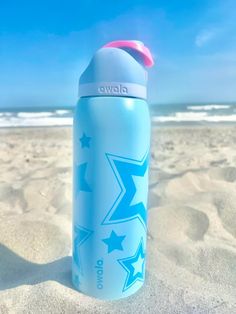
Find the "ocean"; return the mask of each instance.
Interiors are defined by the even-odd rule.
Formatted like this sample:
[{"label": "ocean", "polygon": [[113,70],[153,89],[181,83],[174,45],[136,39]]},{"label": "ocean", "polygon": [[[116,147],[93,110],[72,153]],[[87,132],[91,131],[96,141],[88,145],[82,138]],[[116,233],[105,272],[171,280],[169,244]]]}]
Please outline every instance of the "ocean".
[{"label": "ocean", "polygon": [[[161,126],[174,125],[176,126],[185,124],[190,125],[196,125],[209,124],[214,125],[218,123],[236,124],[236,103],[224,104],[209,104],[181,104],[159,105],[154,105],[150,106],[151,117],[153,124]],[[17,110],[0,111],[0,127],[19,127],[42,126],[71,126],[73,122],[73,109],[54,109],[50,108],[46,109],[44,107],[41,109],[33,110],[32,108],[22,109],[18,108]]]}]

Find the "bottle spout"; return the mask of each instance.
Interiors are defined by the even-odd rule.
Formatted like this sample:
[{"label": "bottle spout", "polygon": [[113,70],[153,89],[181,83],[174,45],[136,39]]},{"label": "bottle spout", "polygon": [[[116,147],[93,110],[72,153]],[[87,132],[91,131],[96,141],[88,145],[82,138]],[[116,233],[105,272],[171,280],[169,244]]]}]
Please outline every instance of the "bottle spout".
[{"label": "bottle spout", "polygon": [[120,40],[116,41],[113,41],[103,46],[103,48],[110,47],[123,49],[124,50],[131,54],[137,61],[146,67],[151,67],[154,65],[154,61],[150,51],[141,41],[131,40]]}]

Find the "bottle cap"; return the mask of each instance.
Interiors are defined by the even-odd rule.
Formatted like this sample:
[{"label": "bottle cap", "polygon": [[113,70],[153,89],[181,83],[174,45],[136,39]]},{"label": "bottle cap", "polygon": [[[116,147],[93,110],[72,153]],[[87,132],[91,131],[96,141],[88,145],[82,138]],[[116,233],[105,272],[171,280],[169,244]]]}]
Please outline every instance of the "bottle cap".
[{"label": "bottle cap", "polygon": [[151,67],[154,63],[153,59],[149,50],[141,41],[135,41],[120,40],[118,41],[114,41],[107,44],[96,52],[88,66],[81,76],[79,83],[79,97],[96,96],[114,96],[133,97],[146,99],[147,72],[145,67]]}]

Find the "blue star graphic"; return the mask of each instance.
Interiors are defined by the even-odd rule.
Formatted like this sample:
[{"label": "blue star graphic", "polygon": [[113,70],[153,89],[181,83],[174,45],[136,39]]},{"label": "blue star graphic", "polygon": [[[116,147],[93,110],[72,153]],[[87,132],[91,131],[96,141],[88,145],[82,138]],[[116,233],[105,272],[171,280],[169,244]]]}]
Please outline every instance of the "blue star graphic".
[{"label": "blue star graphic", "polygon": [[79,287],[81,283],[79,279],[79,276],[78,275],[74,275],[73,280],[73,281],[75,285],[75,286]]},{"label": "blue star graphic", "polygon": [[143,240],[142,238],[135,253],[133,256],[126,258],[118,259],[118,261],[123,268],[124,268],[127,273],[127,275],[123,290],[124,291],[130,288],[137,281],[144,281],[145,263],[145,254],[143,246]]},{"label": "blue star graphic", "polygon": [[125,236],[119,236],[112,230],[110,237],[102,240],[108,247],[108,253],[112,252],[114,250],[121,250],[121,251],[123,250],[122,243],[123,239],[124,241]]},{"label": "blue star graphic", "polygon": [[[131,159],[109,154],[106,154],[111,167],[120,187],[121,191],[114,203],[112,207],[107,214],[102,223],[103,224],[110,224],[119,223],[127,221],[138,218],[146,230],[147,217],[146,202],[147,204],[148,182],[148,173],[149,155],[145,154],[142,160],[137,160]],[[140,182],[137,185],[136,182]]]},{"label": "blue star graphic", "polygon": [[90,192],[92,191],[85,178],[86,172],[87,167],[88,163],[84,163],[77,166],[78,170],[78,177],[77,175],[78,179],[77,183],[78,185],[78,190],[86,192]]},{"label": "blue star graphic", "polygon": [[79,251],[80,246],[88,239],[93,232],[93,231],[90,230],[84,227],[77,225],[78,226],[74,226],[74,244],[73,249],[74,247],[73,254],[73,258],[79,270],[80,271],[82,272],[80,260]]},{"label": "blue star graphic", "polygon": [[91,137],[86,136],[86,135],[84,132],[83,135],[80,139],[81,145],[82,148],[86,148],[85,147],[89,148],[90,146]]}]

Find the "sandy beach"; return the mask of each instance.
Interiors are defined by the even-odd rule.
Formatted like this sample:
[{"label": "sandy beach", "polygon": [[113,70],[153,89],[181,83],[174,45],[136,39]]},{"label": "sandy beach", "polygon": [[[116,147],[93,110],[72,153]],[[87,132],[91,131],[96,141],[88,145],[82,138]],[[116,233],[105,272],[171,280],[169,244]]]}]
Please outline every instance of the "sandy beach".
[{"label": "sandy beach", "polygon": [[12,128],[0,129],[0,164],[1,168],[0,185],[0,314],[53,313],[162,313],[210,313],[231,314],[236,313],[236,126],[223,126],[179,127],[153,128],[149,198],[149,219],[147,273],[144,287],[134,296],[119,301],[107,302],[88,297],[74,290],[71,283],[71,242],[72,188],[72,129],[68,127],[26,128]]}]

